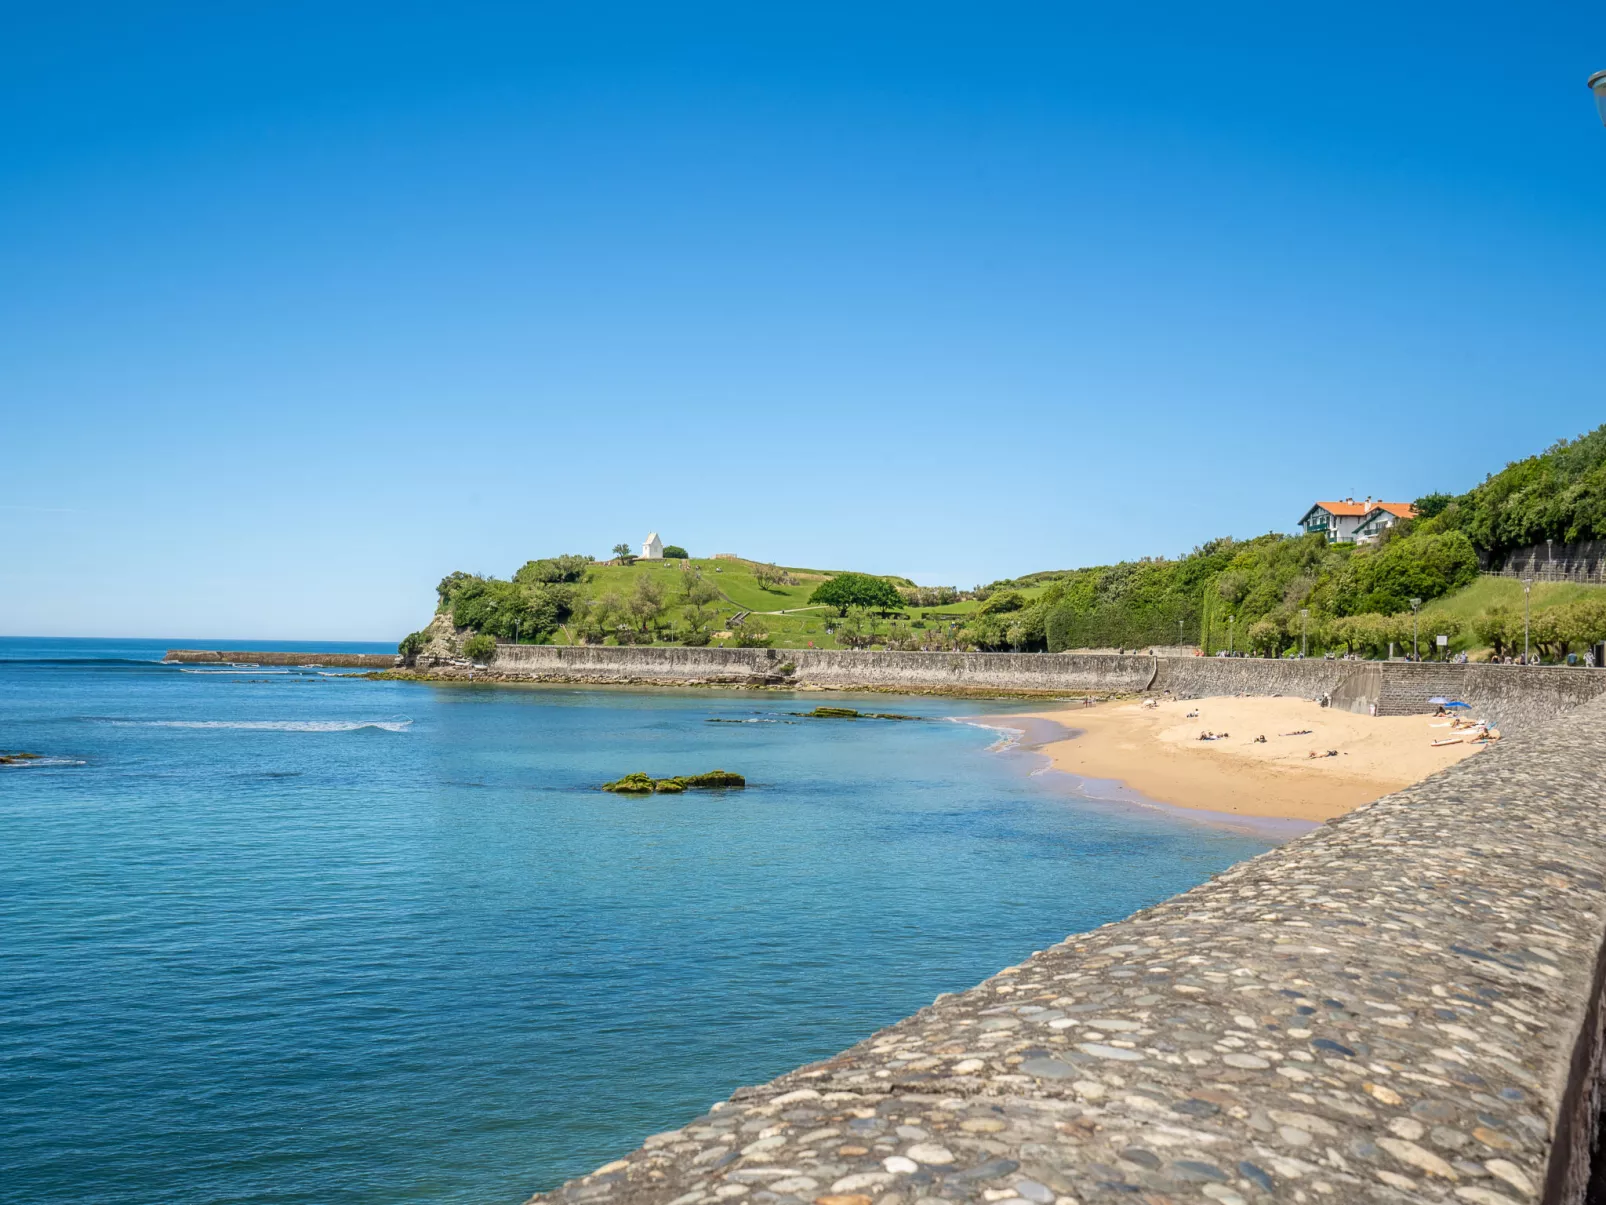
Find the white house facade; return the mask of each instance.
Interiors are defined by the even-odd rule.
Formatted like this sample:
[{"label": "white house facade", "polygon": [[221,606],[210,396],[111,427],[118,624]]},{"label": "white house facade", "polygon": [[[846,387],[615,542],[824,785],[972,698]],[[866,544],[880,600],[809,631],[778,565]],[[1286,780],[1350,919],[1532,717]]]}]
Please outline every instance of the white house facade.
[{"label": "white house facade", "polygon": [[1307,534],[1320,533],[1325,535],[1329,543],[1345,543],[1364,542],[1374,539],[1385,529],[1401,519],[1415,517],[1414,507],[1408,503],[1375,502],[1369,497],[1362,502],[1349,498],[1333,501],[1320,501],[1313,504],[1300,521],[1300,528]]},{"label": "white house facade", "polygon": [[1414,518],[1416,513],[1413,505],[1404,503],[1376,503],[1358,525],[1353,536],[1357,543],[1367,543],[1377,539],[1386,530],[1401,520]]},{"label": "white house facade", "polygon": [[641,559],[650,560],[663,559],[663,545],[657,532],[651,532],[642,546]]}]

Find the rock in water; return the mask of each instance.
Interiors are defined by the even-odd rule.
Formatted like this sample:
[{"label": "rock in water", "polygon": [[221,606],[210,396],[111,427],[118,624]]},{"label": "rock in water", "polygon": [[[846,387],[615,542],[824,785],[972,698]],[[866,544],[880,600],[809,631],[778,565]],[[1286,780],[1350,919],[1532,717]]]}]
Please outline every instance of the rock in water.
[{"label": "rock in water", "polygon": [[656,788],[656,782],[645,773],[637,772],[626,775],[617,781],[603,784],[602,789],[609,792],[639,794],[653,793]]},{"label": "rock in water", "polygon": [[689,789],[720,789],[745,788],[745,779],[742,775],[719,769],[704,774],[656,779],[642,771],[628,774],[618,780],[603,784],[601,790],[617,793],[640,794],[660,793],[671,794],[683,793]]},{"label": "rock in water", "polygon": [[742,775],[719,769],[699,775],[679,777],[673,780],[684,788],[695,789],[716,789],[745,788],[745,779]]}]

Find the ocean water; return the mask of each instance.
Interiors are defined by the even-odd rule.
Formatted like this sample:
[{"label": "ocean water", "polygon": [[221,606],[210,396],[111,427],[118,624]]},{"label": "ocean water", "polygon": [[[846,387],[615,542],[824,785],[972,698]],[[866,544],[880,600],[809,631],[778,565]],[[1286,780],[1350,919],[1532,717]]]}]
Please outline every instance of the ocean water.
[{"label": "ocean water", "polygon": [[[1165,898],[1266,847],[1265,838],[1080,799],[986,729],[949,720],[1007,706],[880,696],[864,705],[930,717],[921,723],[794,719],[829,696],[387,684],[310,671],[158,666],[165,642],[0,640],[0,750],[41,753],[41,763],[0,768],[0,1199],[19,1202],[329,1205],[406,1201],[508,1203],[587,1171],[748,1084],[824,1056],[1059,939]],[[597,784],[637,768],[660,775],[718,768],[745,773],[749,790],[639,799],[602,794]]]}]

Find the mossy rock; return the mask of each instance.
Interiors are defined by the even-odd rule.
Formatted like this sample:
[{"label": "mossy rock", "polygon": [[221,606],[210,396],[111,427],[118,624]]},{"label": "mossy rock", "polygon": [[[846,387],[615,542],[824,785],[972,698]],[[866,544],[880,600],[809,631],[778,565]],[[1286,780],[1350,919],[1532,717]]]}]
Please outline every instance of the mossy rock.
[{"label": "mossy rock", "polygon": [[41,755],[27,752],[13,752],[11,753],[0,753],[0,765],[20,764],[40,759]]},{"label": "mossy rock", "polygon": [[613,782],[603,784],[602,789],[613,793],[644,794],[658,793],[669,794],[683,793],[689,789],[720,789],[745,788],[745,779],[742,775],[719,769],[704,774],[656,779],[643,772],[631,773]]},{"label": "mossy rock", "polygon": [[616,781],[603,784],[602,790],[617,793],[646,794],[654,793],[657,785],[654,779],[642,772],[636,772],[627,775]]},{"label": "mossy rock", "polygon": [[744,775],[717,769],[708,773],[691,776],[682,776],[672,780],[680,785],[684,789],[744,789],[746,784]]},{"label": "mossy rock", "polygon": [[811,711],[791,714],[807,718],[840,718],[912,721],[921,719],[923,717],[893,713],[864,713],[852,708],[824,706],[819,706]]}]

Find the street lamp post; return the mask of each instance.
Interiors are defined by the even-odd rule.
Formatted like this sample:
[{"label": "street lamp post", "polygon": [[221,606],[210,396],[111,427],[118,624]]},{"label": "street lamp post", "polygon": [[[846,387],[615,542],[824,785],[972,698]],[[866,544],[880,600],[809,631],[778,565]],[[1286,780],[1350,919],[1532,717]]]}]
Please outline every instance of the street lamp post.
[{"label": "street lamp post", "polygon": [[1413,660],[1419,661],[1418,640],[1418,613],[1422,600],[1418,597],[1414,597],[1409,600],[1413,614]]},{"label": "street lamp post", "polygon": [[1234,632],[1235,616],[1229,616],[1229,656],[1234,652],[1234,643],[1233,636]]},{"label": "street lamp post", "polygon": [[1178,621],[1178,628],[1179,634],[1178,645],[1179,649],[1183,646],[1184,640],[1184,621],[1179,618]]},{"label": "street lamp post", "polygon": [[1301,627],[1301,659],[1305,658],[1307,650],[1307,624],[1309,612],[1309,608],[1301,608],[1300,613],[1302,622]]},{"label": "street lamp post", "polygon": [[1600,114],[1603,124],[1606,124],[1606,70],[1596,72],[1588,78],[1588,85],[1594,93],[1598,110]]},{"label": "street lamp post", "polygon": [[1522,583],[1525,597],[1524,616],[1524,646],[1523,665],[1530,665],[1529,639],[1530,607],[1532,579],[1524,579]]}]

